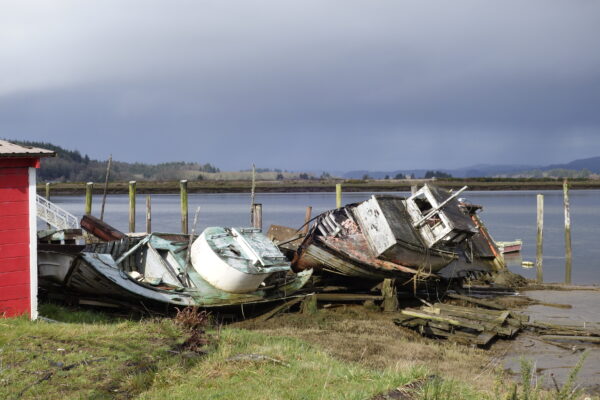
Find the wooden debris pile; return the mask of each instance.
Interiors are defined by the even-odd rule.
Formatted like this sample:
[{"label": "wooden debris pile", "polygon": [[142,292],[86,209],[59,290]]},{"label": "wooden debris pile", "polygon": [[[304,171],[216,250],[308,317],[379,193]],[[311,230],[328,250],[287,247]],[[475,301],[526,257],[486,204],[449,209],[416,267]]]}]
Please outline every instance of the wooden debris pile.
[{"label": "wooden debris pile", "polygon": [[[495,338],[513,338],[528,322],[530,317],[513,311],[497,308],[499,307],[490,301],[487,308],[477,307],[465,307],[441,303],[437,303],[419,308],[409,308],[402,310],[402,316],[393,320],[397,325],[413,329],[425,336],[444,338],[454,342],[471,345],[486,346]],[[488,302],[472,298],[481,305]]]}]

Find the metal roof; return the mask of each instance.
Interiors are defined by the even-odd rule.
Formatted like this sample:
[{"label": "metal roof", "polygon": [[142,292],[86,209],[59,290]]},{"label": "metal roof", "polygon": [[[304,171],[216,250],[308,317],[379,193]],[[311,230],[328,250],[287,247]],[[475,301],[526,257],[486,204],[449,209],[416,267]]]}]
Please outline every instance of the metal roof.
[{"label": "metal roof", "polygon": [[0,140],[0,157],[48,157],[55,156],[56,153],[50,150],[43,149],[30,146],[24,146],[15,144],[4,140]]}]

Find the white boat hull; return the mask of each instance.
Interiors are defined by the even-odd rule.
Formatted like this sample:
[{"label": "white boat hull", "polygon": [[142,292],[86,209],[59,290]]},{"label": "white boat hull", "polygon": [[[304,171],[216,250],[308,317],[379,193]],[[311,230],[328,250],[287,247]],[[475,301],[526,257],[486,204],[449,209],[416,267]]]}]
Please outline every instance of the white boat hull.
[{"label": "white boat hull", "polygon": [[231,266],[215,253],[209,245],[204,235],[201,235],[192,245],[191,261],[196,271],[207,281],[214,286],[225,291],[235,293],[248,293],[256,291],[260,285],[272,272],[253,274],[243,272]]}]

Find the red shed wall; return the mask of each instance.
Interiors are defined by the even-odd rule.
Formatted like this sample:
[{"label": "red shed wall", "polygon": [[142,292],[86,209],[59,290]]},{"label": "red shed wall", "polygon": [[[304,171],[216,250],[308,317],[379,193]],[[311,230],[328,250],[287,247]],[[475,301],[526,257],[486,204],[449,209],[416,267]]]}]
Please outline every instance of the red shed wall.
[{"label": "red shed wall", "polygon": [[8,317],[30,312],[30,269],[29,192],[29,170],[26,166],[12,168],[8,166],[0,166],[0,314]]}]

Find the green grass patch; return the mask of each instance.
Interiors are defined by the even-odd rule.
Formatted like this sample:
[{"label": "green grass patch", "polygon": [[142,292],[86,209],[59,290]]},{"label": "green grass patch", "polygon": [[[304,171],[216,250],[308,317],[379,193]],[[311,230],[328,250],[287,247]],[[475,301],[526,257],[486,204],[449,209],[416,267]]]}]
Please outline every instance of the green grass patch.
[{"label": "green grass patch", "polygon": [[68,322],[51,323],[42,321],[31,322],[25,317],[0,320],[0,399],[191,399],[365,399],[411,382],[427,374],[424,368],[376,370],[355,363],[339,360],[313,346],[295,338],[272,336],[241,329],[227,329],[211,332],[218,344],[210,347],[207,355],[174,352],[186,338],[182,330],[170,319],[131,321],[86,311],[73,311],[57,306],[43,305],[43,315]]},{"label": "green grass patch", "polygon": [[[408,366],[400,362],[385,368],[376,368],[362,362],[340,358],[322,347],[299,338],[243,329],[230,328],[210,331],[214,343],[208,346],[206,355],[177,350],[189,335],[171,319],[129,320],[95,312],[71,310],[53,305],[43,305],[42,314],[50,318],[66,322],[51,323],[42,321],[32,322],[25,318],[0,319],[0,399],[249,399],[364,399],[381,400],[391,398],[385,394],[409,391],[412,399],[521,399],[527,397],[511,397],[510,384],[498,392],[477,390],[472,384],[446,375],[430,378],[432,364],[424,362]],[[553,397],[535,388],[537,399],[570,399],[574,397]],[[419,349],[404,342],[406,357]],[[527,393],[527,384],[520,384],[518,394]],[[372,332],[376,338],[381,332]],[[356,326],[346,328],[356,330]]]}]

